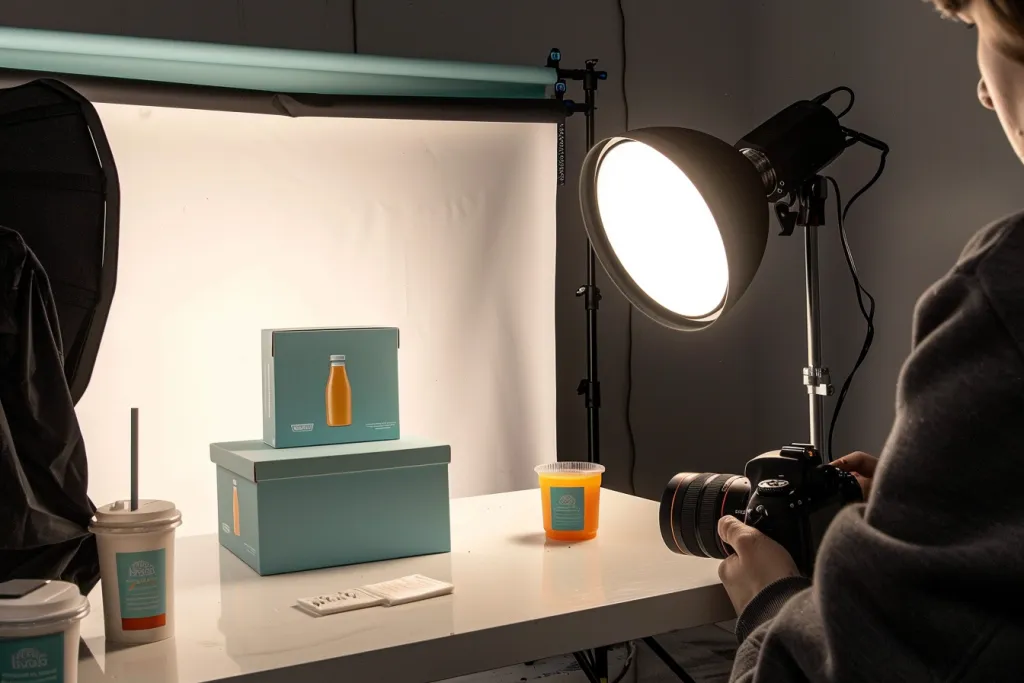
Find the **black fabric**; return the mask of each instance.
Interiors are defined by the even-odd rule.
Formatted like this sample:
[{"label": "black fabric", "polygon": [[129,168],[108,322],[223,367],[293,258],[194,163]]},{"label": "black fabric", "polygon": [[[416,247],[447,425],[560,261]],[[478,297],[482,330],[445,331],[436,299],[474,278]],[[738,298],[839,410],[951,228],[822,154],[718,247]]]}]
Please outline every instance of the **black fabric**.
[{"label": "black fabric", "polygon": [[64,370],[75,404],[82,397],[89,381],[115,288],[118,246],[119,188],[116,168],[101,123],[92,105],[78,93],[55,81],[43,79],[0,91],[0,224],[19,232],[49,276],[64,344]]},{"label": "black fabric", "polygon": [[18,232],[0,226],[0,582],[14,578],[59,579],[75,583],[87,594],[100,578],[95,538],[87,529],[95,509],[87,494],[88,483],[86,453],[63,366],[63,346],[54,298],[44,269]]},{"label": "black fabric", "polygon": [[899,377],[895,423],[881,456],[869,503],[845,508],[834,520],[823,540],[811,587],[792,596],[774,615],[757,599],[741,617],[747,628],[760,624],[738,647],[732,682],[918,682],[992,683],[1024,680],[1024,621],[1019,610],[1024,601],[1024,396],[1024,217],[1022,213],[983,230],[969,243],[956,267],[921,298],[916,313],[912,352]]}]

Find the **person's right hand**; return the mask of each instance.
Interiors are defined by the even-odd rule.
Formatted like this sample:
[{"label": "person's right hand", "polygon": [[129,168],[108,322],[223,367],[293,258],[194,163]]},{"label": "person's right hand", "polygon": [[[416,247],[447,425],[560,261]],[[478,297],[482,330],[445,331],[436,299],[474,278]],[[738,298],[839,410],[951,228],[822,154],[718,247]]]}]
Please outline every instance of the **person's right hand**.
[{"label": "person's right hand", "polygon": [[838,468],[854,475],[861,487],[865,503],[869,498],[873,479],[878,463],[878,458],[869,454],[857,451],[833,461],[833,465]]}]

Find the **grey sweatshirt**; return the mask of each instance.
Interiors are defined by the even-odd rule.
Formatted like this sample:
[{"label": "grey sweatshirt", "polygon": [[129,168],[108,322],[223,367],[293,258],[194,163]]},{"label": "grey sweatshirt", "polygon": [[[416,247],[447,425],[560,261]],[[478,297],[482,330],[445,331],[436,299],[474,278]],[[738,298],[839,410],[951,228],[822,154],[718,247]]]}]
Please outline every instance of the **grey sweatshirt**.
[{"label": "grey sweatshirt", "polygon": [[902,681],[984,683],[1024,680],[1024,461],[1024,213],[985,228],[971,240],[954,269],[922,296],[915,314],[912,351],[901,372],[897,390],[896,419],[881,456],[868,504],[848,507],[837,516],[823,540],[813,580],[787,579],[765,588],[742,612],[737,627],[739,646],[731,680],[744,683],[835,682],[897,683]]}]

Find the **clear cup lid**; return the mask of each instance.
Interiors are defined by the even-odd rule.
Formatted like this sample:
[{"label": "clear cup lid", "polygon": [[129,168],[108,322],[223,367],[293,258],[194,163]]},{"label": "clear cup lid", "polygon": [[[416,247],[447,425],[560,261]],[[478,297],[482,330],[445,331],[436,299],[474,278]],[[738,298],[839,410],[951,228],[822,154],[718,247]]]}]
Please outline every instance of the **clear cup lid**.
[{"label": "clear cup lid", "polygon": [[144,499],[139,501],[138,508],[134,511],[130,509],[130,501],[120,500],[98,508],[95,513],[95,520],[90,527],[94,531],[113,531],[130,528],[149,527],[178,526],[181,520],[181,513],[172,502],[167,501]]},{"label": "clear cup lid", "polygon": [[89,604],[76,585],[62,581],[48,581],[47,583],[19,598],[11,599],[0,599],[0,627],[47,623],[67,620],[74,621],[82,618],[89,612]]},{"label": "clear cup lid", "polygon": [[540,474],[573,475],[579,476],[599,474],[605,472],[605,467],[601,464],[583,461],[563,461],[542,465],[535,467],[535,473]]}]

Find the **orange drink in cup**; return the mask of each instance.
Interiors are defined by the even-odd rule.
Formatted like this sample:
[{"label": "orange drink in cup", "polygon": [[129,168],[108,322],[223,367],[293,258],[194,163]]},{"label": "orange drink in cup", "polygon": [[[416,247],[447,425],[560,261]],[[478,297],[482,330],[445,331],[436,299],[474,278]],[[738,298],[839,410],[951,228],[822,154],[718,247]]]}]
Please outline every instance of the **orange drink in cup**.
[{"label": "orange drink in cup", "polygon": [[592,539],[596,536],[599,523],[600,492],[604,465],[587,462],[558,462],[535,467],[539,479],[544,527],[547,538],[558,541],[580,541]]}]

